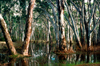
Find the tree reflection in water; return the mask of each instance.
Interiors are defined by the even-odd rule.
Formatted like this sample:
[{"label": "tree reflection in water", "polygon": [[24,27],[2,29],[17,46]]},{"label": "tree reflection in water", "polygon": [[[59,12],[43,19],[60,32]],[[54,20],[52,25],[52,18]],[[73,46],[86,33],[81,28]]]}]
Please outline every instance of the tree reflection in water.
[{"label": "tree reflection in water", "polygon": [[2,54],[0,54],[0,66],[61,66],[63,63],[64,65],[71,64],[76,64],[87,63],[91,63],[100,62],[100,58],[99,60],[100,56],[100,54],[98,53],[85,53],[75,54],[71,54],[63,55],[65,54],[57,55],[53,53],[46,53],[48,54],[44,54],[39,56],[34,57],[36,56],[24,58],[10,58],[6,55]]}]

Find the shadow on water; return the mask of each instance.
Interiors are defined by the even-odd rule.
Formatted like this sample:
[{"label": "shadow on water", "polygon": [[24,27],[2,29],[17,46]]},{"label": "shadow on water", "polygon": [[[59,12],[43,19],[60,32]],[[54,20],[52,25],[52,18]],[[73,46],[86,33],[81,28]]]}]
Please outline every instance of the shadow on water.
[{"label": "shadow on water", "polygon": [[0,57],[0,66],[60,66],[64,65],[67,66],[80,64],[87,63],[93,63],[100,62],[100,58],[99,60],[100,56],[100,53],[95,53],[89,52],[91,53],[87,52],[89,53],[83,53],[69,54],[63,55],[65,54],[57,55],[51,52],[55,49],[54,47],[49,45],[50,44],[44,44],[40,43],[42,44],[31,44],[30,47],[30,54],[33,56],[26,58],[9,58],[7,54],[2,54],[1,52]]}]

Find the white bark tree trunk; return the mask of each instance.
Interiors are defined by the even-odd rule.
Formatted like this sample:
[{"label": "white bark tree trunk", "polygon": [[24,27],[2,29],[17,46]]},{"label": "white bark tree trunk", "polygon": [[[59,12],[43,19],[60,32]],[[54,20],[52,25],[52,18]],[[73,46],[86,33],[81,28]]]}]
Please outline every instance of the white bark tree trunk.
[{"label": "white bark tree trunk", "polygon": [[59,23],[58,21],[59,25],[59,49],[65,51],[67,51],[66,45],[65,34],[65,29],[64,16],[64,0],[59,0],[57,1],[58,7],[58,11],[59,17],[58,15]]},{"label": "white bark tree trunk", "polygon": [[67,26],[68,28],[67,40],[69,44],[70,41],[69,34],[71,32],[69,30],[70,26],[69,25]]},{"label": "white bark tree trunk", "polygon": [[24,41],[24,37],[25,37],[24,31],[22,31],[22,43]]},{"label": "white bark tree trunk", "polygon": [[72,25],[70,23],[68,19],[67,19],[69,23],[69,24],[72,28],[76,38],[79,44],[79,47],[82,48],[81,42],[80,39],[79,33],[75,24],[75,22],[73,18],[70,10],[67,3],[65,3],[66,7],[67,7],[68,13],[71,19]]}]

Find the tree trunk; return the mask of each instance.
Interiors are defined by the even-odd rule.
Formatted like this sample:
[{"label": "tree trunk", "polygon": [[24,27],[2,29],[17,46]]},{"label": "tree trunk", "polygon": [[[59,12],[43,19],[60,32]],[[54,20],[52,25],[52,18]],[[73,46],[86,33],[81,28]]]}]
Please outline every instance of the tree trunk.
[{"label": "tree trunk", "polygon": [[25,37],[24,32],[24,31],[22,31],[22,43],[24,40],[24,35]]},{"label": "tree trunk", "polygon": [[58,7],[59,19],[58,17],[59,21],[59,49],[65,51],[67,50],[66,47],[65,32],[65,28],[64,25],[65,27],[64,23],[65,25],[64,20],[64,0],[59,0],[58,3]]},{"label": "tree trunk", "polygon": [[28,55],[29,44],[30,40],[31,32],[31,26],[33,14],[33,9],[35,2],[35,0],[30,0],[28,11],[28,16],[26,24],[26,28],[25,39],[22,49],[22,54],[24,55]]},{"label": "tree trunk", "polygon": [[[47,41],[50,42],[50,32],[51,34],[50,27],[50,20],[49,22],[47,18],[48,26],[48,30],[47,37]],[[49,43],[47,43],[47,53],[49,53]]]},{"label": "tree trunk", "polygon": [[50,20],[49,22],[47,18],[48,26],[48,30],[47,37],[47,41],[51,40],[50,39],[50,32],[51,34],[50,27]]},{"label": "tree trunk", "polygon": [[81,16],[80,14],[80,20],[82,23],[82,34],[81,38],[82,36],[81,41],[82,45],[85,46],[85,32],[84,19],[84,0],[82,0],[82,10],[81,8],[82,12],[81,10],[82,14]]},{"label": "tree trunk", "polygon": [[11,54],[16,55],[17,53],[12,41],[12,40],[8,31],[6,23],[3,18],[1,14],[0,15],[0,23],[3,34],[8,48],[10,53]]},{"label": "tree trunk", "polygon": [[99,27],[97,40],[98,44],[100,41],[100,4],[98,5],[99,13]]},{"label": "tree trunk", "polygon": [[[72,26],[74,26],[72,28],[74,33],[78,43],[78,45],[81,49],[82,47],[80,39],[79,33],[75,24],[75,22],[71,14],[71,12],[69,8],[67,3],[65,3],[66,7],[67,7],[68,13],[70,17],[72,22]],[[69,25],[70,25],[70,24],[69,23]]]},{"label": "tree trunk", "polygon": [[69,38],[70,32],[69,30],[70,28],[69,24],[67,27],[68,29],[67,40],[68,43],[70,43],[70,36]]},{"label": "tree trunk", "polygon": [[93,33],[94,34],[93,37],[93,46],[97,44],[97,30],[94,30]]}]

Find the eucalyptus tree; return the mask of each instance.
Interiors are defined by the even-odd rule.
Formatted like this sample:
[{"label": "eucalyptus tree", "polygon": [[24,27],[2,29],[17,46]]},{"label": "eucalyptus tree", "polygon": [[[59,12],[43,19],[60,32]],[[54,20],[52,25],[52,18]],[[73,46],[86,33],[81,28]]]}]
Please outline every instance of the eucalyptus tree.
[{"label": "eucalyptus tree", "polygon": [[35,0],[30,0],[28,11],[27,19],[26,26],[25,38],[24,43],[22,49],[22,54],[24,55],[28,55],[28,50],[29,52],[28,48],[29,49],[30,38],[31,34],[31,27],[33,14],[33,9],[35,2]]},{"label": "eucalyptus tree", "polygon": [[[26,30],[25,39],[22,49],[22,54],[24,55],[28,55],[29,44],[30,40],[31,32],[31,26],[33,13],[33,7],[35,3],[35,0],[30,0],[28,11],[26,25]],[[0,22],[1,28],[5,38],[6,42],[8,48],[10,53],[16,55],[17,53],[12,41],[12,40],[8,31],[6,23],[3,18],[1,14],[0,15]]]},{"label": "eucalyptus tree", "polygon": [[[65,4],[67,9],[68,15],[68,19],[65,14],[65,18],[68,22],[68,23],[72,29],[75,35],[76,39],[78,41],[78,45],[81,49],[82,47],[79,34],[78,28],[75,21],[74,17],[71,15],[73,15],[70,8],[69,7],[70,4],[66,4],[68,3],[66,1]],[[69,3],[70,3],[70,2],[69,1]]]},{"label": "eucalyptus tree", "polygon": [[3,32],[6,43],[10,54],[12,54],[16,55],[17,54],[16,50],[14,46],[11,38],[7,28],[7,25],[1,14],[0,15],[0,23],[2,31]]},{"label": "eucalyptus tree", "polygon": [[65,29],[64,16],[64,5],[65,1],[63,0],[57,0],[57,4],[58,12],[58,19],[59,31],[59,49],[62,50],[67,51],[66,44],[65,33]]},{"label": "eucalyptus tree", "polygon": [[[49,22],[51,22],[52,27],[53,25],[55,35],[56,37],[56,41],[58,41],[58,37],[57,32],[58,34],[57,29],[57,24],[56,26],[57,22],[56,14],[54,4],[51,4],[53,3],[49,0],[43,1],[45,0],[39,1],[41,0],[37,0],[37,6],[35,10],[37,10],[38,13],[39,11],[40,16],[38,17],[41,17],[41,15],[46,17],[43,17],[47,19],[48,22],[47,22],[49,25],[48,21]],[[47,27],[47,29],[50,29],[50,27]],[[50,31],[49,30],[49,35],[50,35]],[[47,24],[45,23],[44,23],[45,25]],[[54,16],[54,20],[53,18]],[[54,2],[54,1],[53,0],[53,2]],[[39,3],[39,4],[38,5],[38,3]],[[42,19],[43,19],[44,18],[42,18]],[[41,20],[41,19],[40,18],[40,20]],[[49,36],[49,37],[50,37],[50,36]]]},{"label": "eucalyptus tree", "polygon": [[[85,35],[85,31],[86,31],[86,38],[87,40],[86,41],[87,41],[87,50],[91,46],[91,35],[94,30],[97,27],[98,20],[95,19],[95,17],[93,17],[95,14],[96,13],[96,1],[94,0],[93,3],[91,3],[91,0],[90,0],[85,4],[84,0],[80,1],[81,4],[80,7],[78,7],[79,5],[77,5],[71,0],[71,4],[73,4],[73,5],[79,13],[79,16],[80,16],[80,21],[81,22],[80,25],[81,25],[81,29],[82,31],[81,31],[83,33],[82,35],[84,36]],[[82,7],[82,8],[79,8]],[[92,25],[94,25],[92,26]],[[82,25],[81,25],[82,24]],[[85,27],[84,27],[85,26]],[[84,38],[83,38],[84,39]],[[81,41],[82,41],[82,40]],[[85,40],[84,41],[85,41]]]}]

